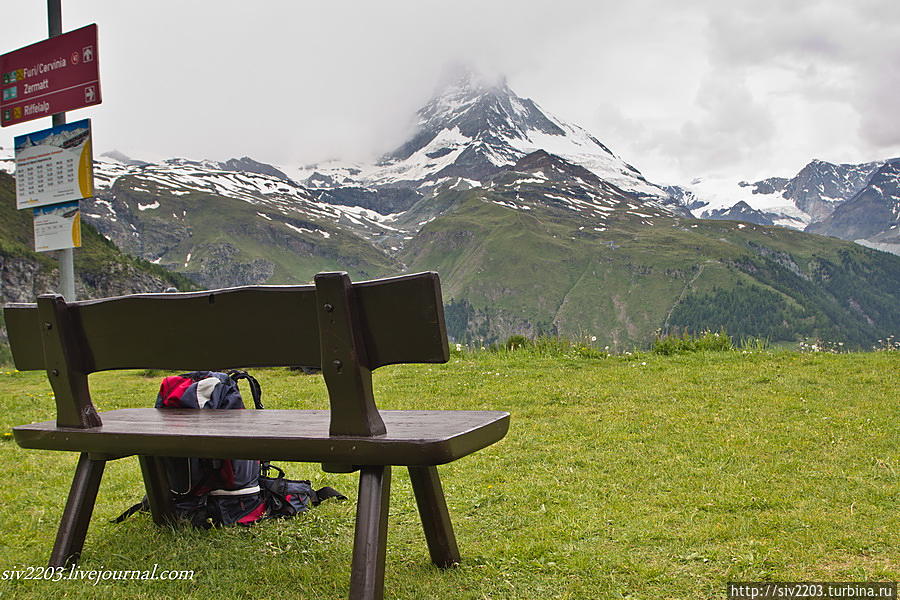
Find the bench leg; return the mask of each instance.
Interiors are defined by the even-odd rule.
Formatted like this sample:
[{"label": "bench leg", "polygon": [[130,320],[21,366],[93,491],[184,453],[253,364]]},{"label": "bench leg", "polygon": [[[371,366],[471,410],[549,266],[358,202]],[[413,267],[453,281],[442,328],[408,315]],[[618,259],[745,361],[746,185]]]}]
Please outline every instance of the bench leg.
[{"label": "bench leg", "polygon": [[383,594],[388,516],[391,474],[391,466],[365,466],[360,469],[359,489],[350,588],[350,600],[382,600]]},{"label": "bench leg", "polygon": [[169,481],[163,460],[159,457],[141,455],[139,460],[148,500],[154,523],[161,526],[172,523],[174,519],[174,509],[169,488]]},{"label": "bench leg", "polygon": [[410,466],[408,468],[417,504],[432,562],[440,568],[448,568],[460,562],[460,556],[437,468],[433,466]]},{"label": "bench leg", "polygon": [[72,484],[49,563],[51,567],[63,567],[77,563],[83,547],[93,509],[106,461],[102,460],[90,460],[88,453],[82,453],[79,458]]}]

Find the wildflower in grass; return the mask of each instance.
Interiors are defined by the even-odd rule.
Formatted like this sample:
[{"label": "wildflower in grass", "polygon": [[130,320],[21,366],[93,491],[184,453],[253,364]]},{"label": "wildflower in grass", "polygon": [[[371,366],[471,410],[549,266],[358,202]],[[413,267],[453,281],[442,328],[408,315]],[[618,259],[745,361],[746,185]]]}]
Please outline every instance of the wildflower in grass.
[{"label": "wildflower in grass", "polygon": [[882,351],[893,352],[900,351],[900,341],[896,340],[894,335],[892,335],[883,340],[881,339],[878,340],[878,346],[873,346],[873,350],[878,351]]},{"label": "wildflower in grass", "polygon": [[811,342],[803,341],[799,343],[798,348],[801,353],[839,353],[842,349],[845,343],[841,342],[831,342],[818,339]]}]

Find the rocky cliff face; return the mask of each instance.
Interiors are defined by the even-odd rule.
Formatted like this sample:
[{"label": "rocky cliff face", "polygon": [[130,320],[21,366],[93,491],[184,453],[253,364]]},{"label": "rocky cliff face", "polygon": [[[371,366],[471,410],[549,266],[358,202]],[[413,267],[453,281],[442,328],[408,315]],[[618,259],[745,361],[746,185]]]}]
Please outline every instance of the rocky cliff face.
[{"label": "rocky cliff face", "polygon": [[37,261],[26,257],[0,254],[0,304],[4,305],[9,302],[33,302],[38,295],[54,291],[58,288],[58,271],[49,269]]},{"label": "rocky cliff face", "polygon": [[[48,257],[16,253],[6,253],[0,250],[0,310],[8,303],[22,303],[35,302],[39,295],[47,293],[59,293],[59,270]],[[76,294],[79,300],[146,292],[162,292],[174,283],[153,275],[130,263],[106,262],[100,269],[87,268],[76,259]],[[4,321],[0,318],[0,364],[11,362]]]},{"label": "rocky cliff face", "polygon": [[881,244],[883,250],[900,253],[900,159],[896,159],[881,166],[870,178],[865,186],[851,199],[837,207],[831,215],[819,222],[808,226],[807,231],[853,240],[867,240],[875,244]]},{"label": "rocky cliff face", "polygon": [[185,272],[186,275],[206,288],[218,288],[245,285],[263,284],[274,274],[275,266],[271,261],[260,258],[243,263],[239,258],[240,252],[236,246],[228,243],[206,244],[197,250],[203,254],[193,266],[198,270]]},{"label": "rocky cliff face", "polygon": [[222,169],[231,171],[240,172],[256,173],[271,176],[289,182],[293,182],[286,174],[271,165],[253,160],[252,158],[245,156],[241,158],[233,158],[219,164]]},{"label": "rocky cliff face", "polygon": [[[134,293],[161,292],[172,286],[172,282],[153,275],[127,263],[108,263],[102,269],[94,270],[78,269],[76,263],[76,294],[79,300],[116,296]],[[47,293],[59,293],[59,272],[57,267],[48,265],[32,257],[25,256],[7,255],[0,253],[0,306],[14,302],[34,302],[39,295]]]},{"label": "rocky cliff face", "polygon": [[793,201],[799,209],[810,215],[814,223],[827,218],[842,203],[862,190],[871,175],[880,167],[880,163],[850,164],[834,164],[819,160],[813,160],[808,164],[792,179],[785,184],[784,195]]},{"label": "rocky cliff face", "polygon": [[710,219],[742,221],[762,225],[774,225],[774,220],[762,211],[752,208],[745,201],[741,201],[731,207],[726,209],[713,210],[706,214],[704,218]]}]

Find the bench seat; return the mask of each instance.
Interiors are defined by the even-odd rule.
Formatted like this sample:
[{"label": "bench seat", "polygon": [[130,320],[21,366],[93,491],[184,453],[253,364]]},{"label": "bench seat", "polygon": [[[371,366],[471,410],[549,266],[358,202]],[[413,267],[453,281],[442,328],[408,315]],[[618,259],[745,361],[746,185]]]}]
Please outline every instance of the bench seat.
[{"label": "bench seat", "polygon": [[179,409],[134,408],[101,412],[102,426],[90,428],[57,427],[55,420],[20,426],[13,429],[16,442],[23,448],[85,452],[166,456],[171,455],[216,458],[233,458],[376,465],[433,466],[450,462],[499,441],[508,432],[509,414],[501,411],[427,411],[379,410],[388,431],[384,434],[370,437],[329,435],[330,410],[242,410],[222,411]]}]

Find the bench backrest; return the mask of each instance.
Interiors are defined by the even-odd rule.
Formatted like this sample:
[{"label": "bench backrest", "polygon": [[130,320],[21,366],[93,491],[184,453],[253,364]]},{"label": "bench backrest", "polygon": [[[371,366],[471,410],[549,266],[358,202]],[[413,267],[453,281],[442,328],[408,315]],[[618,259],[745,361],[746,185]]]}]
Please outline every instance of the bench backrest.
[{"label": "bench backrest", "polygon": [[336,435],[377,435],[385,431],[372,394],[371,371],[381,366],[400,363],[438,363],[450,360],[439,280],[434,272],[352,283],[345,272],[317,274],[314,286],[251,286],[191,293],[143,294],[68,303],[59,295],[40,295],[37,304],[8,304],[4,311],[11,350],[18,370],[46,369],[56,397],[58,426],[84,428],[102,424],[90,399],[87,374],[112,369],[147,368],[179,370],[217,370],[234,367],[287,366],[312,366],[322,368],[331,404],[331,434]]}]

